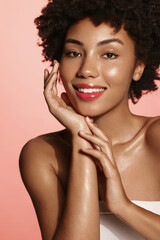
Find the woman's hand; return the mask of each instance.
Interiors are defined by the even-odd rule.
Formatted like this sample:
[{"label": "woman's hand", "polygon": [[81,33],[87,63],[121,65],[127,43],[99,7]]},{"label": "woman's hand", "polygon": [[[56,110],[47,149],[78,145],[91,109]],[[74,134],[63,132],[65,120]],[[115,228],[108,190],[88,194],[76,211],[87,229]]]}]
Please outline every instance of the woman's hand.
[{"label": "woman's hand", "polygon": [[99,128],[87,118],[86,117],[86,121],[88,125],[88,126],[93,134],[87,133],[83,131],[79,131],[79,135],[93,145],[93,148],[84,148],[84,146],[81,150],[85,153],[93,157],[93,159],[95,163],[100,169],[101,173],[100,174],[103,179],[104,179],[105,183],[104,182],[104,187],[100,189],[100,193],[103,200],[111,211],[116,214],[123,210],[126,205],[130,203],[130,202],[125,193],[121,180],[120,175],[115,162],[114,155],[113,157],[111,142],[110,144],[109,140]]},{"label": "woman's hand", "polygon": [[62,124],[68,129],[70,130],[72,134],[78,133],[78,130],[83,129],[86,131],[90,132],[85,120],[84,117],[76,112],[71,104],[69,99],[66,93],[61,93],[61,99],[58,95],[57,84],[57,80],[59,76],[59,63],[55,59],[53,68],[50,74],[49,73],[47,69],[45,69],[44,74],[44,94],[49,110],[54,117]]}]

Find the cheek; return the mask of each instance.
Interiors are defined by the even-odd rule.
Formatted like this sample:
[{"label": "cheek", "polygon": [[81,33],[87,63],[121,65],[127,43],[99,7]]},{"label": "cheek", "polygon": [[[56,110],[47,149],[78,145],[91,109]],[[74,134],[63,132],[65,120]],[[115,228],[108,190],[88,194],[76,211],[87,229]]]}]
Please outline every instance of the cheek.
[{"label": "cheek", "polygon": [[72,76],[72,74],[71,70],[68,65],[69,64],[67,64],[64,62],[60,62],[60,66],[59,71],[61,80],[66,91],[68,92],[68,84],[72,78],[71,74]]},{"label": "cheek", "polygon": [[60,76],[62,81],[65,87],[66,85],[67,87],[68,83],[69,83],[74,79],[77,71],[77,65],[72,63],[72,61],[70,61],[62,60],[60,63],[60,67],[59,72],[60,70]]},{"label": "cheek", "polygon": [[112,79],[116,78],[119,74],[119,69],[115,67],[112,68],[105,72],[107,77],[110,79]]},{"label": "cheek", "polygon": [[118,67],[114,66],[109,66],[111,67],[103,67],[101,70],[101,74],[106,83],[108,83],[108,85],[113,84],[115,81],[116,83],[118,78],[119,80],[120,73],[120,69]]},{"label": "cheek", "polygon": [[121,86],[122,88],[123,84],[126,88],[127,87],[129,86],[132,79],[133,72],[132,68],[131,70],[129,65],[128,67],[126,64],[119,64],[116,66],[117,65],[105,67],[102,68],[101,73],[104,79],[108,85],[112,87],[112,86],[117,87]]},{"label": "cheek", "polygon": [[64,84],[67,80],[69,78],[68,74],[69,76],[70,71],[68,71],[68,67],[66,63],[65,65],[65,62],[61,61],[63,62],[60,62],[60,66],[59,70],[61,79],[63,83]]}]

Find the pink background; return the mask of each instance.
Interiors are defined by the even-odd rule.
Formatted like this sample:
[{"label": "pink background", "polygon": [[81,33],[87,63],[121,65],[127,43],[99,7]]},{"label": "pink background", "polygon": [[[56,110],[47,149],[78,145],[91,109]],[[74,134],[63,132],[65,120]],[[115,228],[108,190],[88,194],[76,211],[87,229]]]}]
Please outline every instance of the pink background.
[{"label": "pink background", "polygon": [[[0,198],[0,239],[7,240],[41,240],[40,232],[32,203],[22,183],[19,172],[18,161],[20,151],[25,142],[34,137],[41,134],[64,128],[50,115],[43,97],[43,69],[50,65],[42,62],[41,49],[36,45],[37,39],[37,33],[33,22],[34,18],[40,14],[41,8],[48,2],[44,0],[25,1],[19,0],[9,1],[1,0],[0,5],[0,32],[1,36],[0,41],[0,48],[1,86],[1,94],[0,98],[1,110],[1,118],[0,131],[2,140],[0,144],[1,151],[0,184],[1,195]],[[153,116],[160,115],[160,91],[158,91],[142,98],[137,105],[131,107],[132,111],[138,114]],[[59,87],[62,91],[62,86]]]}]

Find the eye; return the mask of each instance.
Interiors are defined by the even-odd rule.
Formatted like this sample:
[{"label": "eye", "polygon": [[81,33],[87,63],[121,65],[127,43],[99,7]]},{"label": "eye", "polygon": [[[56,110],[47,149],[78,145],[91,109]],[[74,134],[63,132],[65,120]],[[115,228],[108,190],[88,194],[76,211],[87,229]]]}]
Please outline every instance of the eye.
[{"label": "eye", "polygon": [[114,59],[118,57],[118,55],[114,53],[107,53],[103,54],[103,57],[109,59]]},{"label": "eye", "polygon": [[66,50],[65,55],[68,57],[74,58],[80,56],[81,54],[77,52],[73,51],[67,51]]}]

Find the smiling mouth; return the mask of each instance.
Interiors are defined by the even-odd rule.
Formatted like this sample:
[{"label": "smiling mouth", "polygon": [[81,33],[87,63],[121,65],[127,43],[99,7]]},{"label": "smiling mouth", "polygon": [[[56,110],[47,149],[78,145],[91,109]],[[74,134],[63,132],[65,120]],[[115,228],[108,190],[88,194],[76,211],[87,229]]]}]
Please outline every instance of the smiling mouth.
[{"label": "smiling mouth", "polygon": [[81,84],[77,85],[73,85],[73,89],[74,88],[77,95],[80,99],[87,101],[93,100],[93,99],[97,98],[102,95],[107,88],[105,87],[103,87],[95,85],[91,86],[91,85],[84,84]]},{"label": "smiling mouth", "polygon": [[105,90],[105,88],[78,88],[74,86],[75,89],[80,92],[86,93],[90,93],[101,92]]}]

